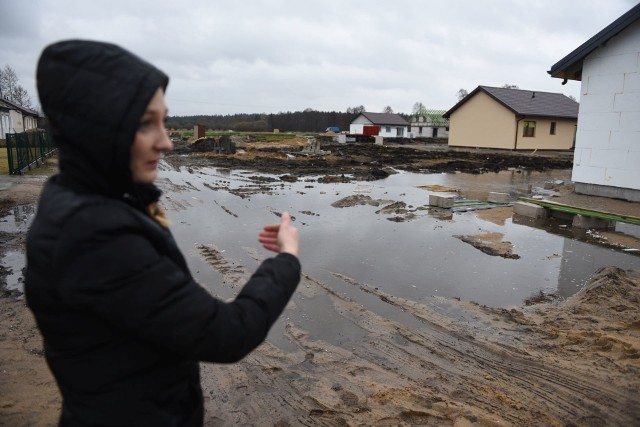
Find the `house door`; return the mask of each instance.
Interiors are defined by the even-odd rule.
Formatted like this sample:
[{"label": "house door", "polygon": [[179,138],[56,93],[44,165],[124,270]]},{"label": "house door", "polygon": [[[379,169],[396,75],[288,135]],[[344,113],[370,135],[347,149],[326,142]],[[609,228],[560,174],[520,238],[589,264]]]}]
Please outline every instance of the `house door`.
[{"label": "house door", "polygon": [[404,136],[404,128],[402,127],[397,127],[396,130],[396,135],[397,137],[401,137]]},{"label": "house door", "polygon": [[433,127],[432,130],[432,136],[433,138],[437,138],[438,134],[438,129],[437,127]]}]

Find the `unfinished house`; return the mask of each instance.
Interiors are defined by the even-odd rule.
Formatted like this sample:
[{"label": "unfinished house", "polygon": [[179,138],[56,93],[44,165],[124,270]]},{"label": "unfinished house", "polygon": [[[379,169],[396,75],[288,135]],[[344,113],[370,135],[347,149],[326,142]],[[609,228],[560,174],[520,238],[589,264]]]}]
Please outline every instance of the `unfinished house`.
[{"label": "unfinished house", "polygon": [[553,65],[548,73],[553,77],[581,81],[580,105],[572,177],[577,193],[640,201],[640,3]]},{"label": "unfinished house", "polygon": [[442,116],[447,112],[444,110],[426,109],[419,111],[411,117],[410,124],[409,137],[414,138],[448,138],[449,132],[449,120]]}]

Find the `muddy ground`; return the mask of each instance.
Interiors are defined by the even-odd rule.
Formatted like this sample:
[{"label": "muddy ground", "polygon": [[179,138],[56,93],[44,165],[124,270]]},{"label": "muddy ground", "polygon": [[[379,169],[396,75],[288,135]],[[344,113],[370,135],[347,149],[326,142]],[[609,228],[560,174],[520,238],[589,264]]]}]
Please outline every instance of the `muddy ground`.
[{"label": "muddy ground", "polygon": [[[550,301],[544,296],[516,309],[493,309],[462,301],[434,297],[433,306],[388,295],[365,283],[336,274],[336,278],[421,320],[421,328],[411,328],[375,313],[306,275],[297,293],[306,298],[320,296],[330,299],[338,315],[361,331],[363,346],[341,346],[311,339],[306,330],[284,318],[286,336],[297,350],[285,352],[268,341],[237,365],[202,365],[202,380],[205,393],[206,425],[296,426],[301,425],[354,426],[479,426],[532,425],[559,426],[640,425],[640,273],[607,267],[595,274],[587,287],[566,301]],[[284,146],[287,153],[246,147],[234,156],[209,155],[185,156],[185,151],[168,156],[168,162],[188,168],[203,164],[251,169],[294,178],[311,175],[350,179],[369,179],[397,168],[416,171],[462,170],[473,173],[509,167],[564,168],[571,162],[565,157],[497,153],[419,152],[403,148],[341,146],[328,155],[298,153],[304,144]],[[23,299],[6,291],[0,299],[0,424],[15,426],[54,426],[61,406],[59,394],[42,355],[41,339]],[[34,204],[44,177],[16,177],[0,194],[0,213],[3,217],[13,205]],[[211,246],[197,248],[212,267],[225,277],[221,285],[237,289],[237,281],[250,273]],[[23,234],[2,235],[1,252],[24,244]],[[481,234],[467,237],[486,244],[500,240],[500,236]],[[508,214],[505,210],[492,215],[489,210],[477,212],[499,222]]]},{"label": "muddy ground", "polygon": [[[354,180],[369,181],[384,178],[393,173],[395,169],[421,173],[463,172],[475,174],[500,171],[512,168],[526,168],[535,170],[564,169],[572,167],[572,157],[564,153],[537,155],[530,156],[512,152],[490,152],[479,150],[449,150],[438,144],[431,149],[422,145],[416,147],[367,144],[341,144],[329,141],[321,142],[319,150],[311,151],[305,138],[290,139],[279,144],[260,142],[238,142],[238,153],[232,155],[192,152],[185,143],[177,143],[174,152],[167,157],[174,166],[197,166],[201,165],[248,169],[260,172],[279,175],[284,173],[285,179],[291,180],[310,175],[324,175],[324,182],[338,181],[347,182]],[[184,154],[194,154],[188,157]]]}]

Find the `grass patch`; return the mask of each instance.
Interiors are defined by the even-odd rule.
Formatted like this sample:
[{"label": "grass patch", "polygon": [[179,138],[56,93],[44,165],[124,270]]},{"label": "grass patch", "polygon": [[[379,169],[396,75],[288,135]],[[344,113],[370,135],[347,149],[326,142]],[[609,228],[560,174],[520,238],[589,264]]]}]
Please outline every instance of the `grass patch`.
[{"label": "grass patch", "polygon": [[0,175],[7,175],[9,172],[8,158],[7,149],[6,147],[0,147]]}]

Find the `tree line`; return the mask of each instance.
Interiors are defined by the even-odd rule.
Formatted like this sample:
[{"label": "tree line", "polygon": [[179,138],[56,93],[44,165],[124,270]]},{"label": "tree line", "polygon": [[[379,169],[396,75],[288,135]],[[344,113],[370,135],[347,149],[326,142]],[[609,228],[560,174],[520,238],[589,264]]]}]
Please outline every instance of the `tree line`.
[{"label": "tree line", "polygon": [[[274,113],[270,114],[249,114],[215,115],[171,116],[167,118],[166,127],[170,129],[191,129],[196,125],[204,125],[207,129],[218,130],[231,130],[241,132],[272,132],[275,128],[282,132],[322,132],[331,127],[337,127],[342,131],[349,130],[350,123],[361,113],[365,111],[363,106],[347,108],[347,112],[330,112],[318,111],[308,108],[303,111]],[[398,114],[408,120],[409,116],[404,114]]]},{"label": "tree line", "polygon": [[207,129],[218,130],[231,130],[241,132],[272,132],[275,128],[282,132],[322,132],[331,127],[337,127],[341,130],[348,130],[351,122],[360,113],[326,112],[307,109],[303,111],[266,114],[205,115],[183,116],[171,116],[167,118],[166,127],[170,129],[191,129],[196,125],[204,125]]}]

